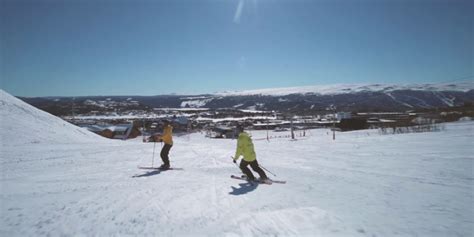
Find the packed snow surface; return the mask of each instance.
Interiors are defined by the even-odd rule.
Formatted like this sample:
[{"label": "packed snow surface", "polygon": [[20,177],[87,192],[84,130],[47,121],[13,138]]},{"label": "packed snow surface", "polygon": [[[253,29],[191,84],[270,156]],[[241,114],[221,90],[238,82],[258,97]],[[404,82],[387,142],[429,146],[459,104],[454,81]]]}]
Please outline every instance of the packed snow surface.
[{"label": "packed snow surface", "polygon": [[[150,166],[153,159],[155,166],[160,164],[159,151],[162,144],[144,143],[139,139],[125,141],[107,140],[86,134],[71,125],[63,125],[57,118],[40,112],[2,94],[2,122],[0,154],[0,236],[473,236],[473,203],[473,153],[474,121],[447,124],[446,129],[440,132],[393,135],[380,135],[376,130],[336,133],[336,140],[332,140],[332,134],[326,129],[305,131],[307,136],[294,141],[284,138],[265,140],[266,131],[251,131],[260,164],[278,176],[267,175],[277,180],[286,180],[288,184],[250,185],[243,181],[229,178],[230,174],[239,174],[239,169],[229,160],[235,150],[236,140],[206,138],[200,133],[176,137],[170,155],[172,166],[183,170],[156,171],[138,169],[137,166]],[[44,127],[40,133],[28,131],[30,124],[48,122],[54,128]],[[269,133],[279,136],[283,133]]]}]

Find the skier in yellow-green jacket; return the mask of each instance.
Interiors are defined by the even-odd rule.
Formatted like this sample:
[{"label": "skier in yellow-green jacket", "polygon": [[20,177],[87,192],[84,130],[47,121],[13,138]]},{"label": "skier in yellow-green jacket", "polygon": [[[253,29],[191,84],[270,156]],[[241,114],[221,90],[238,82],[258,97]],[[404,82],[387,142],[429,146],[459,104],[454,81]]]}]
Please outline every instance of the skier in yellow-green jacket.
[{"label": "skier in yellow-green jacket", "polygon": [[236,152],[232,162],[236,163],[240,156],[243,156],[239,166],[242,171],[246,176],[249,181],[255,180],[255,177],[248,167],[248,165],[256,172],[259,174],[261,180],[266,180],[268,179],[264,171],[260,168],[258,163],[256,159],[256,155],[253,143],[251,138],[248,133],[244,132],[244,127],[241,125],[237,125],[237,132],[239,133]]}]

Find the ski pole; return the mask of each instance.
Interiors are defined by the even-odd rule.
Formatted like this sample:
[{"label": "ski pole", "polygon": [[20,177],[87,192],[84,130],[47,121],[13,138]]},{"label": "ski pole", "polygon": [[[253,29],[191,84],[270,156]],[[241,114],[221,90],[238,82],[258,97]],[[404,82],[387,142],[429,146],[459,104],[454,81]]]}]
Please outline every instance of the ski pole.
[{"label": "ski pole", "polygon": [[[240,171],[240,168],[237,164],[237,163],[232,162],[239,168]],[[234,157],[231,156],[231,158],[234,162]]]},{"label": "ski pole", "polygon": [[276,177],[278,177],[276,175],[264,167],[260,165],[259,165],[261,168],[268,172]]},{"label": "ski pole", "polygon": [[154,141],[153,154],[152,159],[152,163],[151,167],[153,167],[154,163],[154,157],[155,151],[156,141]]}]

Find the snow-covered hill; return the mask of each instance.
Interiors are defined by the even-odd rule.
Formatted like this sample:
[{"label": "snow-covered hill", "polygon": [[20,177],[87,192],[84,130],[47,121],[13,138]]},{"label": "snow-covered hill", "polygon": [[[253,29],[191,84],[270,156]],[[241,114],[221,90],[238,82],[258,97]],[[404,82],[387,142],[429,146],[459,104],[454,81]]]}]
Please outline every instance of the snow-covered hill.
[{"label": "snow-covered hill", "polygon": [[[160,165],[158,154],[161,144],[156,144],[155,154],[153,144],[138,140],[97,142],[95,137],[48,115],[28,107],[2,92],[1,108],[0,195],[0,236],[473,236],[474,175],[472,169],[474,163],[472,144],[474,136],[474,122],[470,121],[447,124],[445,131],[429,133],[394,135],[380,135],[374,129],[339,134],[334,142],[330,132],[324,129],[307,131],[308,137],[295,141],[284,138],[265,141],[266,131],[252,131],[259,163],[277,175],[274,179],[286,180],[288,184],[258,185],[250,186],[245,182],[228,178],[232,174],[239,174],[239,170],[230,160],[236,145],[236,140],[207,139],[200,133],[174,138],[175,143],[170,153],[172,166],[184,169],[161,172],[137,169],[137,165]],[[43,129],[22,136],[25,129],[37,129],[34,125],[47,126],[45,130],[52,129],[57,133],[45,133]]]},{"label": "snow-covered hill", "polygon": [[262,89],[239,91],[229,91],[216,93],[217,95],[226,96],[239,96],[258,95],[281,96],[293,94],[307,94],[330,95],[334,95],[351,93],[370,92],[389,92],[406,90],[421,91],[457,91],[466,92],[474,89],[474,81],[465,81],[467,82],[447,83],[407,84],[337,84],[331,85],[309,86],[298,87],[278,88]]},{"label": "snow-covered hill", "polygon": [[1,146],[7,146],[37,143],[48,144],[78,142],[90,142],[96,140],[105,140],[95,134],[71,124],[57,117],[40,110],[12,96],[6,92],[0,89],[0,139]]}]

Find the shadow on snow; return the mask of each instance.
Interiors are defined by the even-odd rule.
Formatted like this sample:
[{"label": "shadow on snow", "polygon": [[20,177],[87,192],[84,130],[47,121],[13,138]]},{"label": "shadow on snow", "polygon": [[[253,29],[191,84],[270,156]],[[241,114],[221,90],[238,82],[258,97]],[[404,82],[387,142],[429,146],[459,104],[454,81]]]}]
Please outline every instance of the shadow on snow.
[{"label": "shadow on snow", "polygon": [[247,182],[245,183],[240,183],[238,188],[231,186],[232,190],[229,194],[234,195],[242,195],[253,191],[257,188],[258,184],[259,183],[253,183]]},{"label": "shadow on snow", "polygon": [[157,167],[141,167],[141,169],[143,169],[154,170],[140,175],[136,175],[132,176],[132,178],[145,177],[156,175],[162,172],[173,170],[174,171],[182,171],[185,169],[181,168],[175,168],[165,169],[161,169]]},{"label": "shadow on snow", "polygon": [[159,174],[163,171],[161,170],[152,170],[154,171],[147,172],[143,174],[139,175],[136,175],[132,176],[132,178],[147,177]]}]

